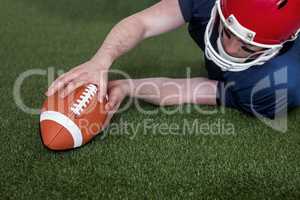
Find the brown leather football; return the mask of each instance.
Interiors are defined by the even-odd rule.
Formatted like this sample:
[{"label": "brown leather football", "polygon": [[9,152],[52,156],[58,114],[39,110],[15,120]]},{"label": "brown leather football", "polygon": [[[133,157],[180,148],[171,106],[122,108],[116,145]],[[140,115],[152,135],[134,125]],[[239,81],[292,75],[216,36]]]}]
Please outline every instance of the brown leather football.
[{"label": "brown leather football", "polygon": [[65,150],[77,148],[89,142],[93,138],[101,132],[102,126],[106,118],[107,114],[104,109],[104,107],[106,100],[101,104],[97,99],[97,86],[92,84],[88,84],[77,89],[63,99],[59,97],[58,93],[48,97],[44,103],[41,111],[40,120],[40,126],[42,142],[48,148],[52,150]]}]

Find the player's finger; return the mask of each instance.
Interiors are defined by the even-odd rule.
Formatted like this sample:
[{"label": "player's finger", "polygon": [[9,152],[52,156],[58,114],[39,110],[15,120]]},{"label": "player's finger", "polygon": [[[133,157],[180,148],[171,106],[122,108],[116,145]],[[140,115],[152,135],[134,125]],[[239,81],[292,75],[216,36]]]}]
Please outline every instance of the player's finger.
[{"label": "player's finger", "polygon": [[108,111],[113,109],[117,103],[118,101],[118,97],[115,95],[110,95],[108,99],[108,101],[106,105],[105,104],[105,109]]},{"label": "player's finger", "polygon": [[57,86],[63,83],[60,82],[60,81],[65,74],[63,74],[60,76],[55,80],[54,80],[48,88],[45,94],[45,95],[50,96],[54,94],[57,90],[59,87],[63,87],[63,85],[61,86]]},{"label": "player's finger", "polygon": [[67,84],[75,78],[76,78],[76,74],[71,74],[67,73],[69,74],[65,74],[61,76],[52,83],[47,92],[46,95],[49,96],[53,95],[54,93],[63,88]]},{"label": "player's finger", "polygon": [[107,93],[107,76],[106,72],[101,72],[101,74],[100,79],[98,85],[99,83],[98,87],[99,85],[98,92],[99,90],[98,95],[98,101],[102,103]]},{"label": "player's finger", "polygon": [[120,102],[117,102],[113,108],[113,109],[107,112],[107,117],[103,125],[102,130],[106,128],[109,124],[113,116],[117,111],[120,105]]},{"label": "player's finger", "polygon": [[87,82],[83,80],[76,80],[75,82],[75,80],[71,82],[60,92],[59,91],[59,96],[62,98],[64,98],[74,91],[74,90],[83,85]]},{"label": "player's finger", "polygon": [[77,73],[67,73],[61,76],[51,84],[51,85],[46,93],[47,96],[51,96],[52,95],[56,92],[63,88],[66,85],[74,79],[78,77],[81,74]]}]

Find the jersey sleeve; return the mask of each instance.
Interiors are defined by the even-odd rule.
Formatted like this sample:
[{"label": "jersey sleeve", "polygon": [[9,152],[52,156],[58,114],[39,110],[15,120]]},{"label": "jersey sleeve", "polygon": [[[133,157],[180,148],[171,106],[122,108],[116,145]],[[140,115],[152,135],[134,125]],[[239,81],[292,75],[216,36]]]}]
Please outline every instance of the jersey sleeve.
[{"label": "jersey sleeve", "polygon": [[208,12],[209,14],[215,2],[215,0],[178,0],[179,2],[180,9],[182,13],[183,17],[186,22],[189,22],[193,20],[194,19],[207,19]]},{"label": "jersey sleeve", "polygon": [[191,20],[192,14],[193,0],[179,0],[179,4],[181,12],[185,21],[188,22]]}]

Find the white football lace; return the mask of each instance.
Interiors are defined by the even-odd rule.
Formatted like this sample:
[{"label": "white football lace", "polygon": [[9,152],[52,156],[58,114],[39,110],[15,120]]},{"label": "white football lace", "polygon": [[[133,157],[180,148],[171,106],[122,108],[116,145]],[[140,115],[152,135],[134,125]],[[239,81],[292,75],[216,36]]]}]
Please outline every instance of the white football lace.
[{"label": "white football lace", "polygon": [[85,89],[84,91],[76,101],[71,108],[71,111],[76,115],[80,115],[84,108],[86,108],[88,104],[92,98],[97,92],[97,87],[95,85],[91,84],[89,84]]}]

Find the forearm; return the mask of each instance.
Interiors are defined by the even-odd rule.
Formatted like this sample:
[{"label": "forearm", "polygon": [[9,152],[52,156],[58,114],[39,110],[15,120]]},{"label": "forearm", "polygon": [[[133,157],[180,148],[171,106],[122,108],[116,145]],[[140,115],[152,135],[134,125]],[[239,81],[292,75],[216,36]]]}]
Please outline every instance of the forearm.
[{"label": "forearm", "polygon": [[129,84],[129,96],[141,99],[147,102],[158,105],[177,105],[185,103],[191,103],[209,105],[216,105],[216,100],[217,82],[215,81],[204,78],[181,79],[159,78],[149,78],[147,79],[143,79],[127,80]]},{"label": "forearm", "polygon": [[145,31],[138,18],[133,15],[124,19],[114,26],[95,55],[95,56],[91,59],[97,63],[105,62],[112,63],[119,57],[133,48],[141,41],[144,39]]},{"label": "forearm", "polygon": [[170,79],[166,78],[147,78],[145,79],[134,79],[126,80],[131,84],[127,84],[129,85],[129,92],[128,96],[135,98],[141,99],[147,102],[157,105],[161,105],[161,102],[163,98],[162,94],[163,84]]},{"label": "forearm", "polygon": [[104,62],[111,63],[119,57],[133,48],[141,41],[146,38],[162,34],[163,33],[168,32],[177,28],[186,23],[185,22],[181,12],[178,0],[163,0],[150,7],[132,15],[124,19],[116,25],[113,28],[107,36],[102,45],[95,55],[95,56],[91,59],[97,63],[102,63]]}]

